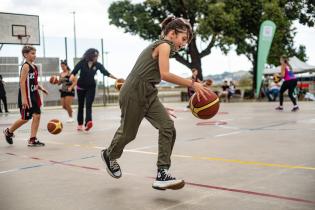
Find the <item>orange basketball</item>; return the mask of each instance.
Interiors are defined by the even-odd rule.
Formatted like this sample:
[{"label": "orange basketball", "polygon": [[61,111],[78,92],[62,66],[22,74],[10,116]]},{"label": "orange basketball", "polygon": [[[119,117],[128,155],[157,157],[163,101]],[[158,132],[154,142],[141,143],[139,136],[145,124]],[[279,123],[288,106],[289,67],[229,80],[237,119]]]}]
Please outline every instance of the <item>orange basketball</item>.
[{"label": "orange basketball", "polygon": [[49,82],[52,84],[58,84],[59,81],[58,80],[57,76],[53,75],[52,77],[51,75]]},{"label": "orange basketball", "polygon": [[63,124],[57,119],[53,119],[49,121],[47,125],[47,128],[50,133],[55,135],[60,133],[61,132],[63,128]]},{"label": "orange basketball", "polygon": [[213,92],[209,90],[210,95],[209,96],[208,95],[206,101],[201,95],[200,97],[200,101],[198,101],[196,93],[190,98],[190,102],[189,102],[192,113],[195,117],[202,119],[209,119],[215,116],[217,113],[219,109],[219,99],[217,95]]},{"label": "orange basketball", "polygon": [[115,83],[115,87],[117,91],[118,90],[119,91],[123,85],[125,81],[124,79],[117,79]]}]

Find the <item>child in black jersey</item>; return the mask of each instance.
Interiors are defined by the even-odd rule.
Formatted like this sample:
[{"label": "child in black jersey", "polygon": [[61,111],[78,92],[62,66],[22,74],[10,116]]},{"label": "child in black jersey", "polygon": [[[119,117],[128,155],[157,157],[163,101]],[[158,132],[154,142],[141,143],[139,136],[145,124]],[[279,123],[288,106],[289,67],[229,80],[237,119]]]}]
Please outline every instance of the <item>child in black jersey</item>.
[{"label": "child in black jersey", "polygon": [[20,85],[18,97],[18,103],[20,110],[21,118],[14,122],[11,127],[4,130],[4,133],[6,140],[9,144],[13,144],[13,132],[33,118],[31,128],[31,133],[30,138],[28,141],[28,146],[33,147],[41,146],[45,146],[45,144],[39,141],[36,137],[40,121],[40,117],[41,111],[40,109],[41,105],[41,101],[40,96],[38,90],[42,91],[46,94],[48,94],[47,90],[38,84],[38,69],[34,63],[36,56],[36,49],[31,46],[24,46],[22,50],[22,54],[25,59],[25,63],[22,65],[20,75]]}]

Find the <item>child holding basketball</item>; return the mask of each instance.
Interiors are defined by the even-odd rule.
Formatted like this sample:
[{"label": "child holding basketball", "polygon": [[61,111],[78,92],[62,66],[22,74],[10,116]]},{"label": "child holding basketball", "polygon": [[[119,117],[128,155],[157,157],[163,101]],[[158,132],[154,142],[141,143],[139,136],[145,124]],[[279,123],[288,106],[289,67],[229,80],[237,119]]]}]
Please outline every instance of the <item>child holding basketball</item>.
[{"label": "child holding basketball", "polygon": [[98,49],[90,48],[84,53],[83,57],[76,65],[71,73],[70,79],[73,83],[76,74],[80,71],[80,76],[77,82],[78,107],[77,117],[78,125],[77,130],[82,132],[83,128],[83,121],[84,121],[83,117],[84,103],[86,104],[86,111],[85,126],[84,130],[86,131],[90,130],[93,126],[92,117],[92,106],[95,96],[96,83],[94,77],[98,70],[104,75],[112,78],[113,79],[118,79],[106,70],[102,64],[97,61],[99,54]]},{"label": "child holding basketball", "polygon": [[73,111],[71,106],[72,104],[73,99],[75,95],[74,87],[75,87],[77,81],[76,77],[73,78],[73,82],[70,81],[70,75],[71,75],[69,66],[68,65],[66,60],[62,60],[60,64],[62,71],[59,76],[59,80],[58,84],[61,85],[60,94],[61,100],[61,104],[63,108],[67,111],[69,117],[67,121],[68,123],[74,122],[74,119],[72,117]]},{"label": "child holding basketball", "polygon": [[124,147],[130,142],[135,139],[138,129],[143,118],[146,118],[153,126],[159,130],[159,140],[157,168],[157,175],[152,187],[159,190],[172,189],[181,189],[185,184],[184,180],[179,180],[169,174],[168,170],[171,164],[171,159],[170,159],[176,136],[176,131],[174,127],[174,123],[170,118],[166,110],[157,97],[158,91],[155,85],[160,83],[161,80],[193,88],[200,100],[200,96],[205,98],[208,94],[207,89],[201,84],[193,80],[185,79],[169,72],[169,58],[177,51],[188,43],[192,38],[192,32],[191,25],[185,20],[181,18],[169,17],[162,22],[162,30],[161,39],[153,43],[143,50],[120,91],[119,100],[121,111],[121,124],[116,132],[112,141],[109,147],[101,151],[101,156],[107,168],[107,172],[114,178],[120,178],[122,174],[120,167],[116,160],[121,157]]},{"label": "child holding basketball", "polygon": [[18,103],[20,110],[21,118],[14,122],[12,126],[4,130],[4,133],[6,140],[9,144],[13,144],[14,131],[23,125],[28,122],[28,120],[32,119],[30,140],[29,138],[28,142],[28,146],[32,147],[45,146],[45,144],[39,141],[36,137],[40,121],[40,117],[41,111],[40,109],[41,105],[41,101],[40,96],[38,90],[42,91],[46,94],[48,94],[47,90],[38,84],[38,71],[37,67],[34,63],[36,56],[36,49],[31,46],[24,46],[22,50],[22,54],[25,59],[25,63],[22,65],[20,75],[20,85],[18,99]]}]

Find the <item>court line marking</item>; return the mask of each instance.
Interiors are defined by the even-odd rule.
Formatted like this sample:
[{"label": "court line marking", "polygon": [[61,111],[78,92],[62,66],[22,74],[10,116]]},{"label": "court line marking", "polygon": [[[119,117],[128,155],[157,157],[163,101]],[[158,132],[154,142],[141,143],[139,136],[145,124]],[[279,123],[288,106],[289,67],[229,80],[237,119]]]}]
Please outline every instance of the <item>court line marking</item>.
[{"label": "court line marking", "polygon": [[232,132],[220,134],[213,136],[215,137],[219,137],[232,135],[242,133],[242,131],[234,131],[236,132]]},{"label": "court line marking", "polygon": [[[282,168],[293,169],[314,170],[315,170],[315,167],[309,166],[295,165],[283,164],[273,163],[269,163],[256,161],[252,161],[233,159],[228,159],[216,157],[212,157],[196,156],[188,155],[172,154],[172,157],[183,158],[188,158],[197,160],[218,161],[218,162],[233,163],[244,165],[260,166],[265,167]],[[124,149],[124,152],[136,153],[150,155],[158,155],[158,153],[154,152],[144,151],[132,149]],[[105,147],[96,146],[80,145],[81,148],[98,149],[104,149]],[[78,147],[71,144],[63,144],[67,146]],[[54,142],[46,141],[47,142],[53,144],[54,144]]]},{"label": "court line marking", "polygon": [[[250,195],[266,197],[285,200],[299,202],[311,204],[315,205],[315,201],[311,201],[309,200],[291,197],[284,196],[280,195],[271,194],[245,190],[241,189],[223,187],[210,185],[196,183],[190,182],[186,182],[185,181],[186,185],[202,188],[218,190],[246,194]],[[92,167],[76,164],[66,163],[73,160],[67,160],[67,162],[63,161],[46,160],[42,158],[34,157],[23,155],[19,155],[12,153],[6,153],[4,154],[25,158],[25,157],[34,160],[41,160],[48,161],[54,164],[44,164],[47,165],[59,164],[62,165],[72,167],[97,171],[106,171],[104,170],[96,167]],[[44,166],[43,165],[43,164],[39,164],[31,166],[25,167],[23,169],[27,169]],[[85,157],[82,157],[86,159],[90,157],[96,157],[94,156],[89,156]],[[144,177],[150,179],[155,179],[155,177]]]},{"label": "court line marking", "polygon": [[93,158],[97,156],[93,155],[85,156],[78,158],[61,161],[44,160],[44,159],[36,157],[23,155],[18,155],[14,153],[4,153],[7,155],[15,156],[17,157],[26,158],[34,160],[38,160],[47,161],[50,163],[45,163],[29,165],[12,169],[7,170],[3,171],[0,171],[0,174],[2,174],[19,171],[36,168],[46,166],[50,166],[56,164],[60,164],[64,165],[65,164],[72,165],[68,163],[71,162],[79,160],[83,160]]}]

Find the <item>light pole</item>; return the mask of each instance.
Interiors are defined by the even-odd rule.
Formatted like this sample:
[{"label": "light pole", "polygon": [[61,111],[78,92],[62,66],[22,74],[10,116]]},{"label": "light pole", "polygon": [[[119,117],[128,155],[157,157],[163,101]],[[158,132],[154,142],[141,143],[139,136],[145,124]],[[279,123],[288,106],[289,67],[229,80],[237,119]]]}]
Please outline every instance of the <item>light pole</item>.
[{"label": "light pole", "polygon": [[73,13],[73,23],[74,37],[74,50],[75,58],[77,58],[77,49],[76,34],[76,30],[75,15],[75,11],[71,12]]},{"label": "light pole", "polygon": [[[106,68],[108,71],[108,57],[109,51],[105,51],[104,53],[106,58],[105,62],[106,64]],[[109,90],[108,77],[106,77],[107,90],[107,94],[109,98]]]},{"label": "light pole", "polygon": [[46,51],[45,46],[45,38],[44,29],[44,25],[42,25],[42,30],[43,44],[43,57],[46,57],[46,54],[45,49]]}]

